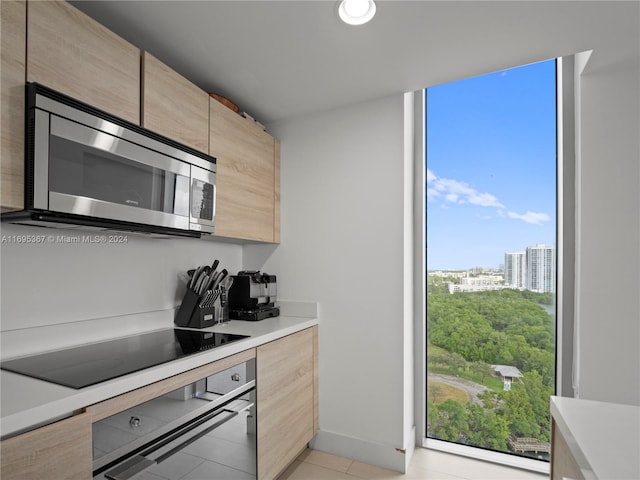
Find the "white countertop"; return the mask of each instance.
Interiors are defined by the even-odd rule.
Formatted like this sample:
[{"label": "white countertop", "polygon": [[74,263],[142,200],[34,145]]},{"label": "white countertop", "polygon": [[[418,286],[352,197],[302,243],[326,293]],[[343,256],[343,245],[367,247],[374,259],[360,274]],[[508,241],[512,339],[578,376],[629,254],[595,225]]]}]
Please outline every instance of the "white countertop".
[{"label": "white countertop", "polygon": [[76,410],[206,364],[274,340],[318,324],[317,319],[304,317],[280,316],[255,322],[235,321],[202,330],[247,335],[249,337],[224,346],[206,351],[81,389],[74,389],[6,371],[0,369],[0,434],[2,438],[34,428],[71,415]]},{"label": "white countertop", "polygon": [[640,480],[640,407],[562,397],[551,397],[550,410],[557,425],[568,445],[586,480]]}]

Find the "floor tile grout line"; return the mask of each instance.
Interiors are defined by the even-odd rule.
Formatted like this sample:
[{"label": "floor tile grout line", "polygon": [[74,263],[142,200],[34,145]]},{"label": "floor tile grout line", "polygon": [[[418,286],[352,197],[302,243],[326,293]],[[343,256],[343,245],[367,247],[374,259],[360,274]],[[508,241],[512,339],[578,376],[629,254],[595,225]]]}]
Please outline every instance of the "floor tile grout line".
[{"label": "floor tile grout line", "polygon": [[346,473],[351,476],[354,476],[349,473],[349,472],[354,463],[354,460],[352,459],[348,459],[350,460],[349,464],[346,469],[345,473]]},{"label": "floor tile grout line", "polygon": [[339,469],[333,468],[331,466],[324,464],[320,464],[308,461],[306,460],[310,457],[306,456],[302,461],[304,463],[308,463],[308,464],[324,468],[333,471],[340,473],[346,474],[356,478],[358,478],[350,474],[348,474],[349,469],[350,469],[354,462],[354,461],[355,460],[344,457],[339,457],[350,461],[346,469],[343,471]]}]

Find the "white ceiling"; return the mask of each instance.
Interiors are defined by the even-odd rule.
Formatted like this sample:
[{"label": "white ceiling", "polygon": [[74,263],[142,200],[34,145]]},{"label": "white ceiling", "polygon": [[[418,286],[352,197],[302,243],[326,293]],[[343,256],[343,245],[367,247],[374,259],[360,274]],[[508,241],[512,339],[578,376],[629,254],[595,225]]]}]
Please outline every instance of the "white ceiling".
[{"label": "white ceiling", "polygon": [[340,23],[337,13],[337,1],[237,1],[72,1],[76,6],[137,46],[150,52],[205,90],[225,95],[262,123],[267,123],[494,71],[595,48],[592,62],[601,67],[611,63],[638,61],[640,10],[638,1],[424,1],[379,0],[376,17],[367,25],[353,27]]}]

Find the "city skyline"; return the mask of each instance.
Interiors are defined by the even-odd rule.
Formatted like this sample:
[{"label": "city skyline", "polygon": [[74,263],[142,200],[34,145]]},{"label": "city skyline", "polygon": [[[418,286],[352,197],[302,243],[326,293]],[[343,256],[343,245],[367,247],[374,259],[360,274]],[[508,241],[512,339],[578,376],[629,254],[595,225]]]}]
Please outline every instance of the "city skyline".
[{"label": "city skyline", "polygon": [[513,252],[506,252],[504,266],[504,285],[520,289],[525,289],[538,292],[555,292],[555,286],[556,268],[555,245],[538,244],[534,246],[528,246],[525,251]]},{"label": "city skyline", "polygon": [[487,272],[490,271],[500,271],[504,273],[507,267],[507,261],[506,259],[508,255],[517,255],[515,254],[526,255],[527,250],[535,247],[542,246],[550,247],[555,249],[555,244],[544,244],[539,243],[535,244],[531,244],[520,249],[508,252],[504,252],[502,256],[502,263],[490,266],[484,265],[469,265],[465,267],[457,268],[427,268],[427,272],[466,272],[479,270]]},{"label": "city skyline", "polygon": [[463,270],[475,267],[496,268],[504,262],[504,252],[516,252],[537,244],[556,245],[556,151],[555,60],[543,62],[427,88],[426,165],[427,238],[427,270]]}]

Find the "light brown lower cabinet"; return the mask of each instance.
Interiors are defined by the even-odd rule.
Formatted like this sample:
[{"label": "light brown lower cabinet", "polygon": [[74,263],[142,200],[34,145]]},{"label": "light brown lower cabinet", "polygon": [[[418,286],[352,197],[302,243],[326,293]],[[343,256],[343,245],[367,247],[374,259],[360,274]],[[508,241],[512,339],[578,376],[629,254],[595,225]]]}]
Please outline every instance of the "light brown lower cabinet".
[{"label": "light brown lower cabinet", "polygon": [[91,416],[85,412],[77,415],[3,441],[0,445],[1,458],[0,479],[5,480],[26,480],[45,479],[68,480],[87,480],[92,478],[92,439]]},{"label": "light brown lower cabinet", "polygon": [[256,365],[257,371],[257,452],[258,480],[274,480],[304,449],[316,432],[315,399],[317,395],[315,368],[315,352],[317,352],[317,327],[313,327],[257,347]]},{"label": "light brown lower cabinet", "polygon": [[551,458],[551,480],[585,480],[580,468],[575,460],[567,443],[557,426],[556,422],[552,418],[552,439],[551,443],[552,447]]}]

